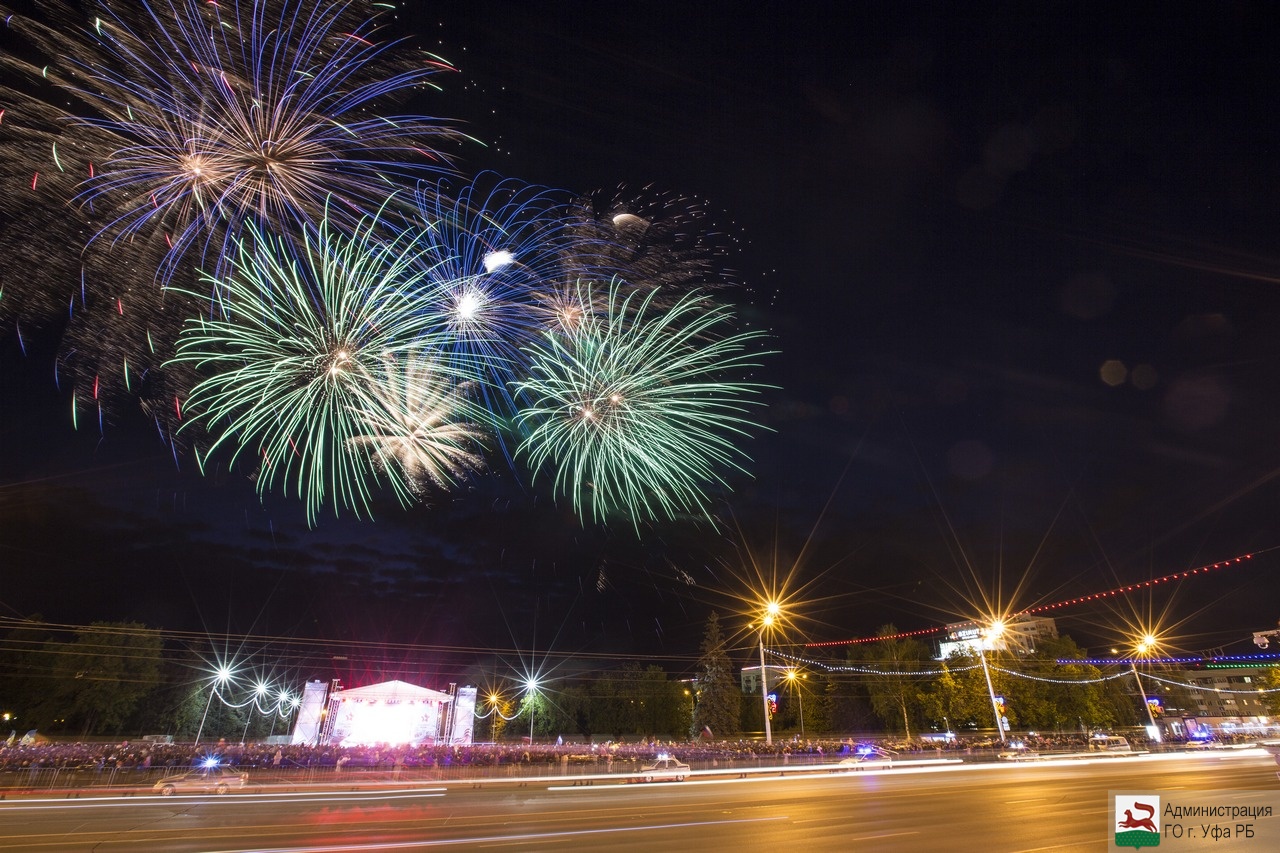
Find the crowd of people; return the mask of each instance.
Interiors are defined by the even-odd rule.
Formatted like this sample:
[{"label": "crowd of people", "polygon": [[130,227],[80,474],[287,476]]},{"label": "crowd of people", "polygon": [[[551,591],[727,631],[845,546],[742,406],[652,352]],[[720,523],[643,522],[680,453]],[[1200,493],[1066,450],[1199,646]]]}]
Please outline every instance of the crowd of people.
[{"label": "crowd of people", "polygon": [[[149,771],[155,768],[185,768],[209,762],[238,767],[286,770],[305,768],[329,769],[335,772],[362,770],[403,770],[457,767],[493,767],[523,765],[595,765],[606,772],[653,759],[658,754],[671,754],[691,764],[704,766],[765,759],[814,763],[839,760],[855,751],[859,744],[871,743],[905,757],[995,754],[1015,741],[1024,747],[1044,752],[1067,752],[1087,749],[1088,736],[1080,733],[1017,735],[1004,744],[992,737],[932,735],[922,739],[846,738],[815,739],[781,738],[770,744],[758,739],[726,740],[609,742],[491,743],[468,745],[370,745],[348,746],[264,743],[229,743],[224,740],[197,744],[156,742],[68,743],[12,739],[0,747],[0,772],[47,769],[86,771]],[[1129,736],[1136,749],[1154,746],[1140,736]]]}]

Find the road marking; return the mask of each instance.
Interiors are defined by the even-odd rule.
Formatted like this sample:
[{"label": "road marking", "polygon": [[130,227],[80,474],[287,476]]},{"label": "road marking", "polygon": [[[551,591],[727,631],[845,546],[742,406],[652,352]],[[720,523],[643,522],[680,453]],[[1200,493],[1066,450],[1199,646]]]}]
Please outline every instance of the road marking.
[{"label": "road marking", "polygon": [[213,853],[247,853],[250,849],[256,853],[343,853],[347,851],[363,851],[409,849],[422,849],[427,847],[486,844],[506,844],[516,842],[535,842],[561,838],[568,838],[663,830],[788,820],[787,816],[734,819],[581,830],[572,830],[480,837],[464,837],[449,839],[423,839],[401,842],[377,842],[316,846],[296,846],[273,848],[235,848],[208,852]]}]

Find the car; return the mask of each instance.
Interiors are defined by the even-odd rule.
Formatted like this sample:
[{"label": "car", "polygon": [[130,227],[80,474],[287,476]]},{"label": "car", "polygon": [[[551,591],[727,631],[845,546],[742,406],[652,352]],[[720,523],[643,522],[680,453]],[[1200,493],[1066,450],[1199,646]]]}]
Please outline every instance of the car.
[{"label": "car", "polygon": [[663,781],[683,781],[691,772],[691,766],[671,756],[661,755],[654,761],[642,766],[638,776],[646,782]]},{"label": "car", "polygon": [[1091,737],[1088,743],[1088,748],[1090,752],[1127,753],[1131,752],[1132,748],[1127,739],[1121,736],[1113,736],[1098,734]]},{"label": "car", "polygon": [[247,783],[248,774],[227,766],[214,766],[194,769],[188,772],[167,776],[154,783],[153,790],[163,796],[169,796],[180,793],[206,793],[225,794],[231,791],[244,788]]},{"label": "car", "polygon": [[1008,761],[1021,761],[1034,760],[1039,758],[1038,753],[1028,747],[1025,742],[1016,740],[1010,742],[1005,749],[998,754],[999,760]]},{"label": "car", "polygon": [[861,770],[877,767],[886,767],[891,766],[895,754],[891,751],[872,744],[858,744],[854,750],[854,754],[841,760],[838,766],[843,769]]}]

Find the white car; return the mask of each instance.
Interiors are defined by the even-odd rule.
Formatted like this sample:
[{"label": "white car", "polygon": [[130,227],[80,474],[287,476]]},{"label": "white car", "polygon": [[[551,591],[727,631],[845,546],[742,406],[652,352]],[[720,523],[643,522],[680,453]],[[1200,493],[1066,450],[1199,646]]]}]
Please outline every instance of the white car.
[{"label": "white car", "polygon": [[153,790],[165,797],[180,793],[204,793],[225,794],[231,791],[244,788],[247,782],[248,774],[230,767],[216,766],[195,769],[185,773],[165,777],[154,783]]},{"label": "white car", "polygon": [[869,744],[860,744],[854,749],[854,754],[840,761],[838,766],[843,769],[859,770],[880,767],[888,767],[892,765],[894,753],[881,747]]},{"label": "white car", "polygon": [[645,765],[640,769],[639,776],[644,782],[665,781],[682,781],[692,772],[689,765],[673,757],[667,756],[660,756],[653,762]]}]

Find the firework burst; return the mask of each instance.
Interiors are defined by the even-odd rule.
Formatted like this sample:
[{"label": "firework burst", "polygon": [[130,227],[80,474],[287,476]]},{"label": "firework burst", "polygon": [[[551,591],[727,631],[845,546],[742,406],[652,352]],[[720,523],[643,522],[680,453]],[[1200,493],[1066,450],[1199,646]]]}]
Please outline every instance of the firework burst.
[{"label": "firework burst", "polygon": [[395,42],[376,42],[379,20],[359,4],[324,2],[308,7],[276,0],[244,0],[227,4],[171,0],[127,6],[128,13],[102,3],[92,24],[71,37],[64,28],[21,19],[26,40],[55,61],[38,72],[85,107],[61,110],[70,123],[90,130],[99,145],[83,168],[77,201],[98,220],[96,236],[117,241],[145,237],[166,241],[169,274],[189,252],[201,260],[229,254],[240,223],[251,216],[277,229],[319,217],[331,195],[342,202],[328,207],[329,216],[348,215],[349,223],[380,207],[397,182],[447,168],[450,158],[441,146],[460,136],[437,118],[386,115],[379,108],[423,86],[447,65],[433,56],[408,54]]},{"label": "firework burst", "polygon": [[740,378],[759,364],[762,332],[733,332],[733,311],[697,292],[686,293],[665,307],[658,291],[623,293],[617,282],[600,296],[588,285],[580,286],[582,318],[570,332],[547,332],[530,351],[530,378],[516,385],[522,408],[517,417],[530,431],[517,450],[537,473],[550,471],[557,495],[570,497],[578,516],[599,521],[624,512],[637,527],[642,520],[694,513],[710,518],[708,487],[728,488],[720,472],[746,458],[735,442],[745,437],[758,425],[747,415],[765,386]]},{"label": "firework burst", "polygon": [[354,448],[367,450],[380,466],[396,466],[402,476],[390,477],[393,488],[405,484],[416,498],[424,498],[430,489],[449,490],[466,477],[484,467],[482,448],[486,432],[470,420],[479,420],[479,413],[465,394],[472,383],[459,383],[443,374],[438,358],[430,352],[407,354],[403,359],[390,356],[381,359],[370,379],[367,404],[359,410],[365,432],[349,439]]},{"label": "firework burst", "polygon": [[[415,491],[404,468],[382,464],[379,455],[360,451],[361,440],[370,434],[368,422],[386,418],[379,413],[391,392],[370,390],[388,358],[434,348],[441,342],[431,330],[436,324],[409,295],[416,285],[413,250],[407,239],[382,240],[376,233],[377,221],[369,218],[351,237],[338,232],[323,218],[317,227],[305,227],[301,250],[250,225],[250,239],[241,240],[229,274],[215,281],[218,310],[210,317],[188,321],[178,340],[176,362],[193,366],[202,376],[183,407],[190,420],[214,436],[201,458],[205,466],[213,453],[230,448],[231,463],[252,457],[259,464],[257,482],[260,493],[279,489],[304,501],[310,521],[326,503],[337,516],[344,508],[368,516],[372,493],[382,479],[391,477],[393,489],[402,499]],[[444,381],[469,380],[445,371]]]},{"label": "firework burst", "polygon": [[425,267],[423,305],[444,322],[443,331],[448,344],[441,357],[459,361],[466,371],[480,363],[485,369],[479,392],[495,419],[507,427],[514,411],[509,394],[510,382],[522,372],[523,348],[548,324],[544,294],[556,291],[563,280],[565,259],[571,251],[572,235],[563,227],[569,198],[553,191],[485,173],[477,177],[453,198],[447,185],[423,185],[415,195],[416,213],[409,226],[425,250],[421,256]]}]

